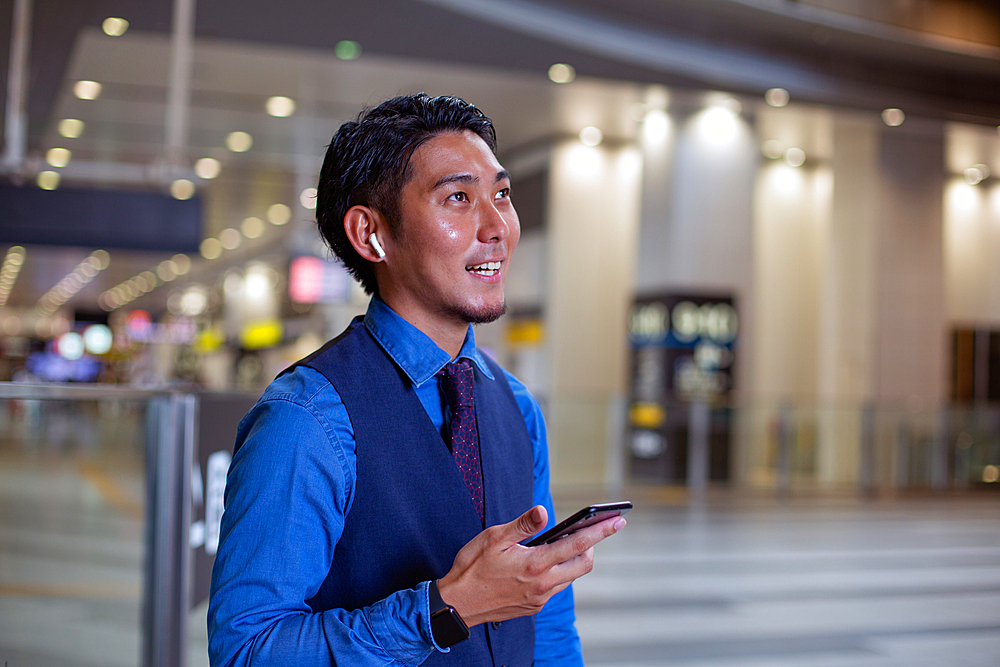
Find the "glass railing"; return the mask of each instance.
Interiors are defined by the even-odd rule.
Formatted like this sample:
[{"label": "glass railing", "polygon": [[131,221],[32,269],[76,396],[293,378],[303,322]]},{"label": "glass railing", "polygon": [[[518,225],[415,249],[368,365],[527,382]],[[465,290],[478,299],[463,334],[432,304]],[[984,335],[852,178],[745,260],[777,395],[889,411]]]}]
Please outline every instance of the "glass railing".
[{"label": "glass railing", "polygon": [[204,622],[215,531],[221,512],[220,467],[223,485],[236,425],[255,398],[246,395],[184,393],[95,386],[0,384],[0,655],[9,664],[144,666],[208,665]]},{"label": "glass railing", "polygon": [[[0,656],[10,665],[207,666],[205,614],[225,481],[236,424],[255,399],[248,395],[135,390],[115,387],[0,384]],[[594,400],[566,405],[551,399],[546,407],[553,443],[553,483],[558,486],[571,478],[600,479],[610,486],[617,482],[685,486],[690,498],[718,486],[750,488],[773,494],[844,492],[860,495],[901,491],[951,492],[989,485],[997,478],[1000,461],[1000,405],[932,410],[779,404],[730,406],[684,405],[665,409],[658,439],[646,434],[635,440],[625,403]]]},{"label": "glass railing", "polygon": [[646,432],[626,425],[622,448],[626,461],[626,480],[696,487],[724,480],[728,486],[778,493],[842,493],[874,495],[904,492],[933,492],[956,491],[994,486],[1000,473],[1000,405],[951,406],[934,409],[856,404],[755,403],[731,405],[683,404],[665,408],[661,425]]}]

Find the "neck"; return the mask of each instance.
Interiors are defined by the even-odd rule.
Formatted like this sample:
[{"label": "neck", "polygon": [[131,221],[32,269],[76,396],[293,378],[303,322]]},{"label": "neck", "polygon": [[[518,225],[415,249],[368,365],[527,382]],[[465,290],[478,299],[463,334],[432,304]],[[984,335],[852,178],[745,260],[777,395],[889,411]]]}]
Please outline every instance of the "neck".
[{"label": "neck", "polygon": [[405,300],[395,299],[385,294],[381,294],[379,298],[398,315],[430,338],[440,348],[450,355],[452,359],[457,357],[464,343],[468,329],[468,323],[450,316],[443,316],[434,317],[421,308],[413,307]]}]

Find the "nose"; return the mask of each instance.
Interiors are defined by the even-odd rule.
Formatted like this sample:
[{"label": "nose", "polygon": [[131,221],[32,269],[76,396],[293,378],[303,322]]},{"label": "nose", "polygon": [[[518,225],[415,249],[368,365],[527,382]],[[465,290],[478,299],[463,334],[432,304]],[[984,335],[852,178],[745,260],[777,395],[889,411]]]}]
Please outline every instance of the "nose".
[{"label": "nose", "polygon": [[512,206],[508,206],[506,211],[502,211],[492,202],[485,206],[480,220],[479,231],[479,240],[485,243],[505,241],[510,235],[513,228],[518,228],[519,224],[517,216]]}]

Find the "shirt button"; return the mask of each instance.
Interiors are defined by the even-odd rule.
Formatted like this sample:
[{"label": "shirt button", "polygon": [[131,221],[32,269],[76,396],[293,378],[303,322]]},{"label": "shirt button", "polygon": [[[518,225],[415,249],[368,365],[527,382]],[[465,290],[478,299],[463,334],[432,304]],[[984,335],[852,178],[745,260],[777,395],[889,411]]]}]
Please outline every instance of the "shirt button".
[{"label": "shirt button", "polygon": [[501,622],[497,621],[495,621],[491,623],[491,627],[495,630],[499,630],[501,626]]}]

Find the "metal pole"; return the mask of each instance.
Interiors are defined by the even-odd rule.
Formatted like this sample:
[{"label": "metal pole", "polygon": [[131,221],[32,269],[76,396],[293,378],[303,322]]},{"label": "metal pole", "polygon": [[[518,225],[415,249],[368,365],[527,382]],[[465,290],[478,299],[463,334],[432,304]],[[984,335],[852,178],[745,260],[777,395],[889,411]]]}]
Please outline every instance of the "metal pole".
[{"label": "metal pole", "polygon": [[930,478],[931,486],[934,491],[945,491],[948,487],[948,444],[951,422],[948,407],[942,407],[939,411],[939,418],[931,444],[930,459]]},{"label": "metal pole", "polygon": [[859,464],[859,489],[864,496],[872,496],[875,492],[875,407],[869,402],[861,408],[861,434]]},{"label": "metal pole", "polygon": [[783,403],[779,408],[779,425],[778,430],[779,442],[777,478],[777,490],[780,497],[790,496],[792,469],[793,429],[793,413],[791,404]]},{"label": "metal pole", "polygon": [[195,0],[175,0],[174,5],[171,45],[170,77],[167,98],[165,125],[165,157],[169,167],[179,167],[184,163],[188,134],[188,110],[190,99],[190,87],[194,33]]},{"label": "metal pole", "polygon": [[190,563],[189,528],[191,516],[190,469],[194,448],[197,400],[195,396],[178,394],[152,400],[148,417],[147,454],[146,564],[144,590],[143,646],[142,667],[185,667],[187,656],[187,616],[190,604]]},{"label": "metal pole", "polygon": [[703,400],[695,400],[690,404],[689,411],[688,436],[687,479],[689,495],[695,502],[703,500],[707,489],[709,473],[710,425],[710,411],[708,403]]},{"label": "metal pole", "polygon": [[5,171],[15,171],[22,168],[26,153],[27,133],[26,111],[27,101],[28,61],[30,51],[32,0],[15,0],[12,19],[11,43],[8,79],[5,131],[5,148],[2,164]]}]

